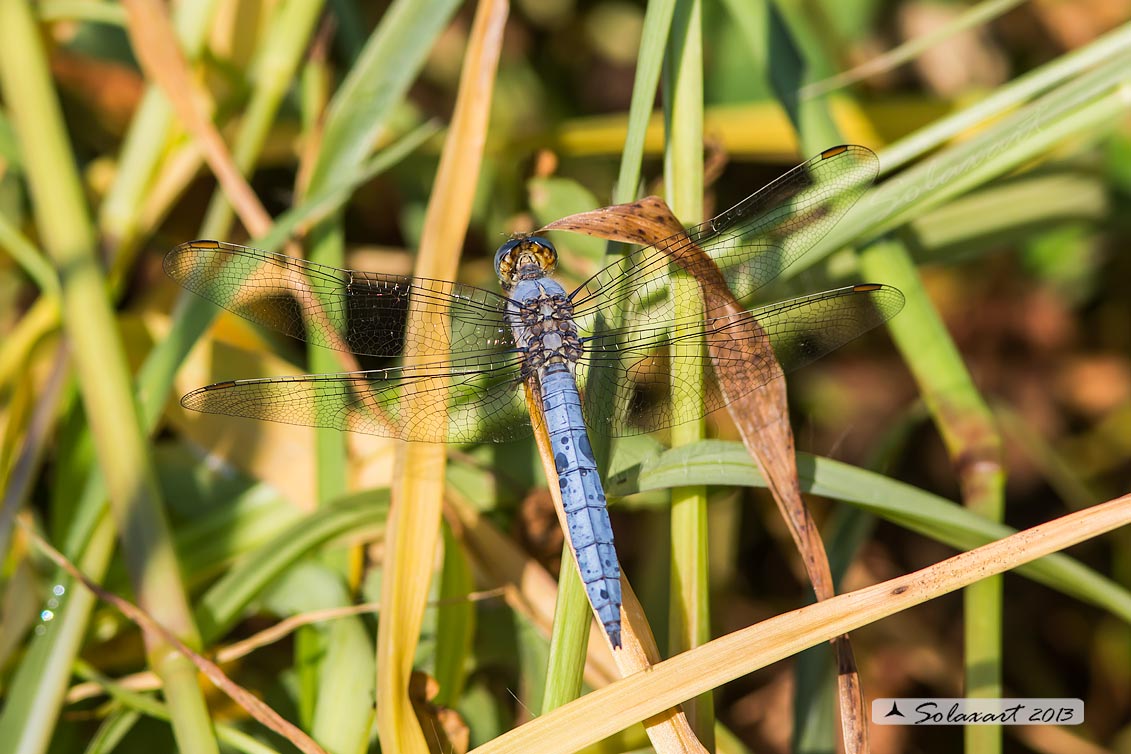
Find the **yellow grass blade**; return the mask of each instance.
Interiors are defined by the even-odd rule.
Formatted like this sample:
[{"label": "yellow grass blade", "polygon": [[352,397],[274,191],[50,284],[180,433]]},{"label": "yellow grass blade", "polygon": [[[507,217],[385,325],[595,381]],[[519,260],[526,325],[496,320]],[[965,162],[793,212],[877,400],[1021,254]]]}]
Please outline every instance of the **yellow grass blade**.
[{"label": "yellow grass blade", "polygon": [[[388,527],[388,549],[377,645],[377,714],[380,742],[384,752],[429,752],[408,695],[416,643],[422,623],[438,540],[444,484],[445,447],[439,445],[409,444],[400,457]],[[482,0],[477,10],[462,71],[458,96],[426,215],[415,274],[431,278],[452,279],[456,274],[459,255],[470,216],[483,153],[495,77],[508,7],[506,0]],[[405,364],[420,363],[420,355],[405,352]],[[413,406],[410,410],[437,410],[433,407]]]}]

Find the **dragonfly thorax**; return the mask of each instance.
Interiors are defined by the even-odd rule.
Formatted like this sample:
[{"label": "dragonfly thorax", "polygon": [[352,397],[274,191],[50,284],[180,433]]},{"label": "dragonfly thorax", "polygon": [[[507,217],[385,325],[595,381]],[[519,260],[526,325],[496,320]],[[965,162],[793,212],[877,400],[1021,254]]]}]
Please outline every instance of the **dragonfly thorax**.
[{"label": "dragonfly thorax", "polygon": [[524,353],[523,368],[524,378],[554,363],[572,365],[581,358],[583,349],[576,325],[573,320],[573,310],[571,302],[555,281],[548,279],[519,281],[514,292],[524,294],[519,306],[512,316],[512,326],[516,341]]},{"label": "dragonfly thorax", "polygon": [[548,240],[535,237],[519,237],[511,240],[502,245],[496,253],[494,263],[496,273],[503,288],[509,291],[521,280],[531,280],[551,274],[557,265],[557,252]]}]

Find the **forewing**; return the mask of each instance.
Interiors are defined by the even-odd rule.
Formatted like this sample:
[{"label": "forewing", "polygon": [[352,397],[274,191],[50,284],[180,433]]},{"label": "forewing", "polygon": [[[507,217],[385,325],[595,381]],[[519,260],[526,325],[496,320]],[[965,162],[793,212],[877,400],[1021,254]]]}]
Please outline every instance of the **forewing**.
[{"label": "forewing", "polygon": [[[765,384],[775,374],[767,352],[746,341],[767,338],[783,371],[790,372],[826,354],[891,318],[903,307],[904,297],[895,287],[869,284],[832,290],[710,320],[696,319],[672,320],[643,329],[621,328],[584,340],[584,355],[578,367],[579,383],[588,387],[583,399],[590,428],[613,436],[649,432],[699,419]],[[703,368],[703,383],[693,383],[673,380],[670,367],[672,358]],[[713,358],[704,345],[709,336],[718,346]],[[727,389],[725,398],[719,384],[718,374],[727,374]],[[616,406],[612,413],[599,407]]]},{"label": "forewing", "polygon": [[189,290],[249,320],[319,346],[373,356],[396,356],[411,342],[417,353],[441,355],[483,353],[514,346],[512,334],[503,317],[507,299],[491,291],[451,282],[342,269],[219,241],[194,241],[180,245],[167,254],[163,264],[168,275]]},{"label": "forewing", "polygon": [[530,424],[522,393],[518,353],[512,351],[458,359],[448,364],[424,365],[335,374],[294,376],[221,382],[195,390],[182,397],[181,405],[191,410],[308,426],[325,427],[416,441],[464,443],[479,442],[502,442],[530,435]]},{"label": "forewing", "polygon": [[[671,262],[687,244],[697,243],[722,273],[735,298],[745,305],[755,291],[774,279],[821,239],[847,212],[872,183],[879,169],[876,154],[861,146],[849,145],[832,148],[796,167],[720,215],[704,223],[622,257],[593,276],[570,295],[579,319],[600,312],[611,313],[613,321],[643,320],[664,321],[669,317]],[[698,276],[694,261],[690,272]]]}]

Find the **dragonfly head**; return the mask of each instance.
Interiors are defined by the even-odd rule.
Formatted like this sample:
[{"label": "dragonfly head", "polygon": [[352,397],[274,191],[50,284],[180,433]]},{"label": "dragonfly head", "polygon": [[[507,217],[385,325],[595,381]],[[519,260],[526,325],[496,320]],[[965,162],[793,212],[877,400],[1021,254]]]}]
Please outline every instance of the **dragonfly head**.
[{"label": "dragonfly head", "polygon": [[500,247],[496,253],[494,263],[496,273],[504,289],[510,289],[521,279],[552,274],[557,262],[557,253],[553,245],[546,239],[530,236],[509,240]]}]

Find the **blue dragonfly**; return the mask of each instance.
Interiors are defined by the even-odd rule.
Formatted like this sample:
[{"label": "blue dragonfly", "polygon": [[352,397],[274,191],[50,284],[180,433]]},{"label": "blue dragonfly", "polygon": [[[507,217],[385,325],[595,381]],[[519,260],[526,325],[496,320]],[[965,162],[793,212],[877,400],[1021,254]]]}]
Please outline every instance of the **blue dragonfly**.
[{"label": "blue dragonfly", "polygon": [[[535,235],[511,238],[498,249],[494,261],[503,294],[454,282],[341,269],[218,241],[194,241],[177,246],[165,257],[165,271],[187,289],[247,319],[309,343],[372,357],[397,357],[406,349],[435,358],[344,373],[222,381],[184,395],[181,405],[192,410],[381,435],[411,441],[469,443],[510,441],[530,435],[532,425],[523,385],[536,389],[559,480],[571,541],[588,597],[614,648],[620,647],[620,570],[602,486],[587,431],[613,436],[650,432],[696,420],[764,384],[774,373],[769,364],[750,363],[750,338],[767,338],[785,372],[808,363],[894,316],[904,304],[899,290],[878,284],[857,285],[810,295],[734,314],[703,312],[693,286],[671,285],[677,271],[672,254],[695,243],[702,263],[715,266],[742,305],[828,232],[874,180],[879,165],[875,154],[860,146],[841,146],[824,151],[706,223],[622,256],[569,292],[551,276],[558,256],[551,242]],[[727,385],[725,398],[711,360],[729,360],[745,378],[741,386]],[[692,381],[674,376],[669,366],[675,358],[702,367],[703,379]],[[735,345],[708,356],[700,343],[722,332]]]}]

